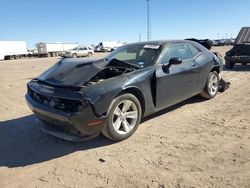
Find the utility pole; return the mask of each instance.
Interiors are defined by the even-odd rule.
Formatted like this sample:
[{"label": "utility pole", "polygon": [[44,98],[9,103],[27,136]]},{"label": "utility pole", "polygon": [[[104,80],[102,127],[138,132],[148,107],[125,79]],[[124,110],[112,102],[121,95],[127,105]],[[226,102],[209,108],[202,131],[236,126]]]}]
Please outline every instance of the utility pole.
[{"label": "utility pole", "polygon": [[150,14],[150,9],[149,0],[145,0],[147,1],[147,39],[148,41],[151,40],[151,29]]}]

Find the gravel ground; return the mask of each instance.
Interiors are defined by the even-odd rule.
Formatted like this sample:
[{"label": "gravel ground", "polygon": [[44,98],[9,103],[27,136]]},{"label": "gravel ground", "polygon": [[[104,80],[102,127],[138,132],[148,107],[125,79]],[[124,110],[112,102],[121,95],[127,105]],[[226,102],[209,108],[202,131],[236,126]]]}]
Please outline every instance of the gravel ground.
[{"label": "gravel ground", "polygon": [[[34,117],[25,103],[24,97],[27,82],[58,61],[58,58],[38,58],[6,61],[0,61],[1,72],[0,77],[0,181],[0,188],[9,187],[97,187],[209,187],[250,187],[250,66],[237,66],[231,71],[224,71],[222,77],[231,82],[231,87],[223,93],[219,93],[215,99],[205,101],[199,97],[194,97],[145,119],[133,136],[123,142],[115,143],[102,136],[85,142],[77,143],[72,143],[52,137],[40,131]],[[220,47],[212,49],[223,54],[229,47]],[[104,56],[101,53],[98,57]]]}]

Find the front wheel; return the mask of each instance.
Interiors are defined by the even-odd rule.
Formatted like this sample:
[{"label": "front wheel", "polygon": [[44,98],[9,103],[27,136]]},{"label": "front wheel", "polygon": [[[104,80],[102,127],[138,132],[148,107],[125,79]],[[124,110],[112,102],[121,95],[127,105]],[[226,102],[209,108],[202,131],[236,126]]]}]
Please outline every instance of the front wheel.
[{"label": "front wheel", "polygon": [[214,72],[210,72],[208,77],[207,80],[206,84],[203,90],[200,94],[203,98],[209,99],[214,98],[217,94],[219,86],[219,76],[217,72],[215,70]]},{"label": "front wheel", "polygon": [[92,55],[92,53],[90,51],[87,55],[87,57],[91,57]]},{"label": "front wheel", "polygon": [[141,120],[142,114],[141,106],[139,101],[134,95],[130,94],[123,94],[114,99],[111,104],[108,112],[107,123],[107,124],[102,131],[103,134],[107,137],[115,141],[121,141],[128,138],[129,137],[136,131]]}]

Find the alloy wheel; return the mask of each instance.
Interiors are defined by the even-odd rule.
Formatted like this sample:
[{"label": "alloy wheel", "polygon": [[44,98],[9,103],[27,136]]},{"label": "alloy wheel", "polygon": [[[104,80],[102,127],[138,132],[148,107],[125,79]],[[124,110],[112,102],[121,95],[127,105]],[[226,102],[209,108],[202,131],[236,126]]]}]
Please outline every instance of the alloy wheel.
[{"label": "alloy wheel", "polygon": [[219,81],[217,76],[215,74],[211,74],[213,75],[211,76],[209,81],[208,88],[209,92],[212,96],[216,94],[218,90]]},{"label": "alloy wheel", "polygon": [[129,100],[125,100],[121,102],[120,102],[115,108],[112,119],[112,125],[115,131],[119,134],[126,134],[133,130],[137,122],[139,114],[138,111],[136,104],[133,101]]}]

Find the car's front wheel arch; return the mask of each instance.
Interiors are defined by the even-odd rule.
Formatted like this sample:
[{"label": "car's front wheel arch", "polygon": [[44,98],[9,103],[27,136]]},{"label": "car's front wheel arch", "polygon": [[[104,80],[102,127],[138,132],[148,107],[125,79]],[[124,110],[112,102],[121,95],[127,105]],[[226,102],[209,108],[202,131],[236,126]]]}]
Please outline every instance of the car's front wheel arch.
[{"label": "car's front wheel arch", "polygon": [[145,103],[145,98],[142,92],[139,88],[135,87],[128,87],[117,94],[116,97],[118,96],[126,93],[134,95],[139,101],[142,109],[142,117],[144,113],[146,108]]},{"label": "car's front wheel arch", "polygon": [[121,141],[129,137],[135,132],[139,125],[142,117],[142,112],[141,105],[137,97],[130,93],[122,93],[113,99],[108,110],[106,124],[102,130],[102,133],[107,137],[113,140],[117,141]]},{"label": "car's front wheel arch", "polygon": [[[145,98],[140,88],[132,86],[133,87],[128,87],[121,89],[120,89],[115,92],[111,92],[104,94],[103,95],[107,96],[104,98],[98,99],[100,98],[92,98],[90,101],[90,102],[93,106],[93,110],[95,113],[96,114],[100,116],[107,116],[110,105],[114,99],[121,95],[126,94],[131,94],[135,96],[138,100],[140,103],[142,110],[142,118],[146,109]],[[89,94],[88,96],[90,96]]]}]

